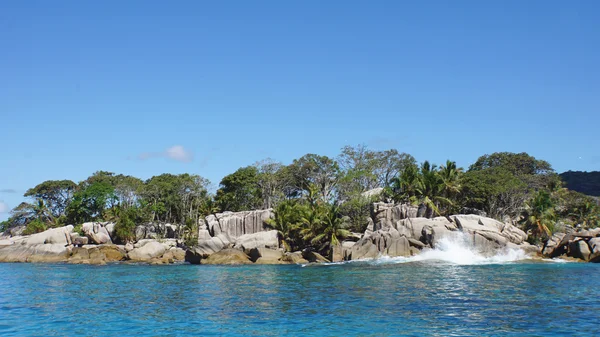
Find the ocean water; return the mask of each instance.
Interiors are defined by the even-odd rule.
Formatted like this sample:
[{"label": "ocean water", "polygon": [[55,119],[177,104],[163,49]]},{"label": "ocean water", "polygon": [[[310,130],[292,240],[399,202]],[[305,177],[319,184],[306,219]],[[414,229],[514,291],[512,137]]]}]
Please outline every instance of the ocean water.
[{"label": "ocean water", "polygon": [[559,261],[532,261],[520,252],[510,251],[487,258],[448,241],[439,248],[411,258],[381,258],[376,260],[324,265],[244,266],[224,266],[178,265],[160,266],[119,264],[103,266],[55,264],[0,264],[0,336],[331,336],[600,336],[600,264],[566,263]]}]

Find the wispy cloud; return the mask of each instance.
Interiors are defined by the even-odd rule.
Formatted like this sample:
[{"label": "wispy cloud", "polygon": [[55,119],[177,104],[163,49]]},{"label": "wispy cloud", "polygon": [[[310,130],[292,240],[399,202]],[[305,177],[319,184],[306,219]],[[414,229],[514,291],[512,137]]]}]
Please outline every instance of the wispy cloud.
[{"label": "wispy cloud", "polygon": [[193,153],[180,145],[174,145],[161,152],[148,152],[140,154],[138,157],[139,160],[146,160],[154,158],[166,158],[181,162],[185,162],[185,163],[193,161]]},{"label": "wispy cloud", "polygon": [[12,189],[0,189],[0,193],[17,193],[16,190]]},{"label": "wispy cloud", "polygon": [[0,200],[0,213],[8,213],[10,209],[8,205],[4,202]]}]

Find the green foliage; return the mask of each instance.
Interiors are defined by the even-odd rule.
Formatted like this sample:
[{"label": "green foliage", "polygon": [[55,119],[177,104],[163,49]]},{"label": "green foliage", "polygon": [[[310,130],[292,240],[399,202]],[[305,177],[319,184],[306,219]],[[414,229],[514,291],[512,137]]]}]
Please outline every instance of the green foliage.
[{"label": "green foliage", "polygon": [[9,219],[0,222],[0,233],[2,233],[6,231],[11,228],[11,220]]},{"label": "green foliage", "polygon": [[554,230],[554,226],[556,222],[556,218],[553,201],[549,192],[545,191],[538,191],[532,199],[526,202],[521,223],[526,231],[530,232],[531,236],[534,240],[539,239],[544,241],[548,239],[552,236]]},{"label": "green foliage", "polygon": [[150,214],[150,221],[159,221],[183,224],[189,218],[198,220],[200,215],[199,209],[206,201],[209,197],[207,189],[209,181],[197,175],[182,174],[178,175],[166,174],[153,177],[146,181],[142,196],[146,203]]},{"label": "green foliage", "polygon": [[198,243],[198,223],[192,219],[188,219],[185,221],[184,236],[183,234],[184,242],[185,246],[190,247],[196,246]]},{"label": "green foliage", "polygon": [[66,208],[70,202],[77,185],[70,180],[48,180],[26,191],[24,195],[26,197],[31,197],[43,201],[52,216],[57,217],[64,214]]},{"label": "green foliage", "polygon": [[447,215],[456,207],[455,198],[461,191],[460,176],[462,172],[462,168],[457,168],[455,163],[451,161],[447,161],[446,165],[439,168],[426,161],[421,164],[420,169],[415,165],[410,165],[406,167],[399,177],[393,179],[392,184],[386,191],[387,194],[391,195],[393,200],[397,202],[414,204],[415,205],[424,205],[426,209],[425,216],[430,217],[444,213]]},{"label": "green foliage", "polygon": [[116,213],[118,213],[118,218],[115,224],[115,229],[114,227],[116,241],[123,243],[129,242],[135,240],[135,232],[136,224],[144,221],[143,216],[142,210],[136,207],[131,207],[122,209]]},{"label": "green foliage", "polygon": [[114,188],[108,181],[98,179],[90,184],[83,184],[83,188],[78,191],[74,194],[72,201],[66,209],[68,221],[75,224],[102,219],[109,203],[115,200]]},{"label": "green foliage", "polygon": [[528,197],[528,187],[526,183],[504,168],[496,167],[481,170],[469,171],[462,176],[461,182],[462,186],[461,201],[465,206],[485,211],[488,216],[501,219],[505,216],[517,217],[520,209]]},{"label": "green foliage", "polygon": [[29,235],[39,233],[45,231],[47,228],[45,224],[41,220],[35,219],[27,224],[25,230],[23,231],[23,235]]},{"label": "green foliage", "polygon": [[341,217],[348,217],[349,221],[348,227],[347,229],[353,232],[361,233],[365,231],[368,225],[368,220],[370,216],[372,203],[376,201],[379,197],[365,197],[359,194],[353,196],[344,202],[339,207],[339,212]]},{"label": "green foliage", "polygon": [[221,182],[215,198],[217,205],[221,210],[238,211],[243,211],[261,208],[262,204],[261,190],[258,185],[259,179],[259,173],[257,168],[253,166],[249,166],[239,169],[233,173],[224,177]]},{"label": "green foliage", "polygon": [[75,225],[74,226],[73,231],[74,233],[78,233],[81,236],[85,236],[85,233],[83,232],[82,225],[84,224],[80,223]]},{"label": "green foliage", "polygon": [[330,201],[334,196],[335,189],[340,178],[341,172],[338,163],[334,160],[326,156],[322,156],[314,154],[307,154],[299,158],[294,160],[292,164],[288,166],[289,174],[291,175],[294,187],[293,196],[300,196],[307,192],[310,186],[317,187],[320,198],[325,201]]},{"label": "green foliage", "polygon": [[301,227],[302,212],[302,207],[297,200],[285,200],[276,206],[274,210],[274,217],[267,220],[267,225],[273,229],[277,230],[281,239],[281,243],[286,251],[291,251],[299,247],[298,235]]},{"label": "green foliage", "polygon": [[[81,223],[89,221],[115,221],[117,241],[125,242],[133,240],[136,225],[149,220],[179,224],[179,235],[189,246],[197,243],[198,222],[205,216],[219,212],[274,208],[274,217],[268,221],[269,226],[277,230],[286,249],[293,250],[308,248],[325,254],[351,231],[363,232],[366,228],[373,202],[385,200],[422,206],[419,216],[447,215],[459,212],[462,207],[479,209],[496,218],[521,218],[523,227],[532,233],[533,240],[544,240],[551,234],[556,221],[589,229],[600,225],[600,212],[597,200],[563,188],[561,180],[548,163],[524,153],[501,152],[482,156],[464,173],[452,160],[439,167],[425,160],[419,167],[412,156],[395,150],[375,151],[360,146],[344,147],[337,160],[314,154],[304,155],[286,166],[268,159],[240,169],[224,177],[214,198],[208,192],[209,181],[199,176],[187,174],[162,174],[143,181],[134,177],[99,170],[78,185],[68,180],[48,180],[30,189],[24,194],[31,199],[14,208],[9,219],[0,224],[0,230],[4,231],[18,225],[26,225],[29,233],[73,223],[79,231]],[[366,198],[362,193],[383,186],[384,194]],[[568,172],[563,175],[570,185],[569,177],[579,176],[579,172]]]}]

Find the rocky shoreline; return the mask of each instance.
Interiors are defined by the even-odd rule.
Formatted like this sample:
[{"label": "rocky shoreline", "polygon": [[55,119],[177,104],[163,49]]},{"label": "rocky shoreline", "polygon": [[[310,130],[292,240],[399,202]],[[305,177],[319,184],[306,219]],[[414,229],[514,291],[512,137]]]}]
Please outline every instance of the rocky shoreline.
[{"label": "rocky shoreline", "polygon": [[413,206],[375,203],[372,207],[368,228],[364,233],[357,233],[333,248],[331,256],[325,257],[313,251],[284,252],[278,232],[269,228],[265,222],[274,215],[271,210],[220,213],[208,216],[199,225],[198,244],[192,247],[186,247],[178,236],[177,226],[169,224],[148,224],[137,226],[135,241],[124,245],[113,244],[114,224],[105,222],[90,222],[82,225],[81,233],[75,232],[73,225],[51,229],[25,237],[16,231],[0,235],[0,262],[36,262],[85,264],[128,263],[170,264],[176,263],[236,265],[241,264],[300,264],[347,261],[376,258],[380,256],[399,257],[415,256],[425,250],[438,248],[440,242],[459,233],[466,239],[465,243],[480,254],[490,256],[507,249],[520,249],[533,258],[549,258],[564,257],[591,262],[600,262],[600,228],[594,230],[566,233],[557,233],[542,247],[527,243],[527,234],[511,223],[499,221],[479,215],[454,215],[447,217],[426,218],[418,217],[418,209]]}]

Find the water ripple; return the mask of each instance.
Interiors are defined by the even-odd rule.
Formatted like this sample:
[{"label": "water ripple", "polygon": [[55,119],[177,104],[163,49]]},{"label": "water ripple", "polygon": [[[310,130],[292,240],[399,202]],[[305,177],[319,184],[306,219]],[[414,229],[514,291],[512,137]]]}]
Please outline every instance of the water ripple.
[{"label": "water ripple", "polygon": [[298,266],[244,266],[238,267],[181,265],[169,266],[122,265],[96,266],[76,265],[0,264],[0,336],[100,336],[118,334],[146,336],[181,336],[185,335],[220,336],[321,336],[325,335],[398,336],[519,336],[600,335],[600,265],[584,264],[521,263],[493,265],[456,265],[418,262],[402,264],[357,263],[305,268]]}]

